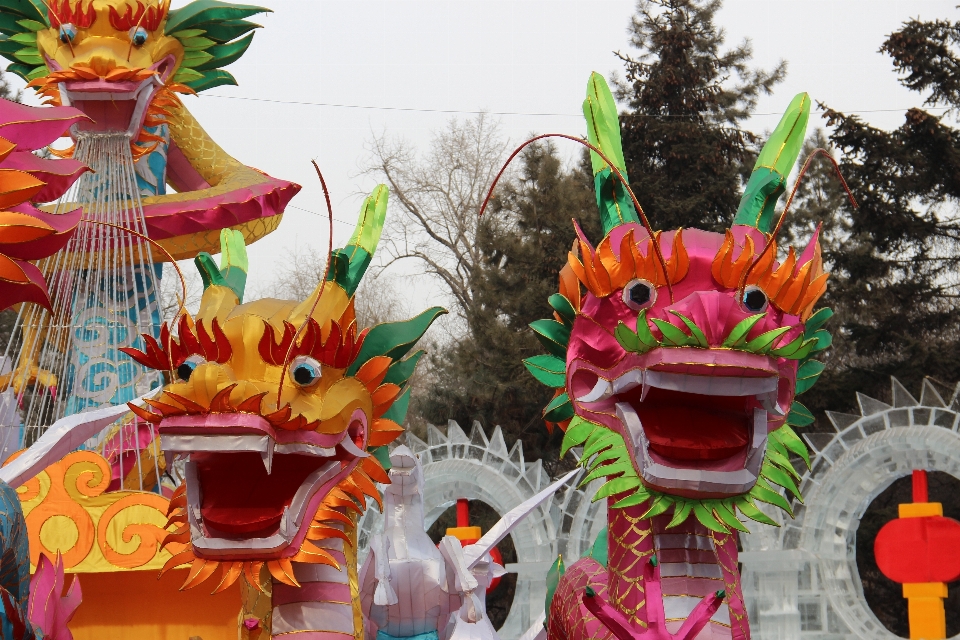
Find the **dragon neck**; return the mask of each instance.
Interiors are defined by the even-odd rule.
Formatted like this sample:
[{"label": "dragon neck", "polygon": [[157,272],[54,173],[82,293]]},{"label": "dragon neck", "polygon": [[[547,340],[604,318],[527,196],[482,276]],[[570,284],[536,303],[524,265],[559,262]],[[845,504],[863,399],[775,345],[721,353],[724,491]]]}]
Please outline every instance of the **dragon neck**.
[{"label": "dragon neck", "polygon": [[[171,143],[170,166],[174,180],[179,180],[192,191],[217,186],[235,176],[237,172],[256,171],[245,166],[222,149],[204,129],[183,103],[168,108],[171,114],[168,120]],[[186,162],[193,171],[191,172],[182,162]]]},{"label": "dragon neck", "polygon": [[340,539],[327,539],[313,543],[329,552],[336,560],[339,567],[322,564],[293,563],[294,573],[300,586],[296,587],[274,580],[272,586],[272,601],[271,632],[273,638],[295,637],[299,640],[363,640],[363,629],[358,587],[356,548],[356,528],[351,528],[348,533],[353,542],[346,544]]},{"label": "dragon neck", "polygon": [[649,503],[618,509],[612,508],[612,498],[608,507],[608,567],[610,603],[638,626],[646,627],[648,618],[643,569],[655,552],[659,563],[664,616],[670,633],[676,632],[701,598],[722,590],[726,592],[725,602],[714,616],[701,638],[732,638],[736,640],[749,640],[749,634],[737,567],[738,557],[736,533],[724,534],[710,531],[692,517],[675,527],[667,528],[671,515],[664,515],[646,519],[641,517],[649,508]]}]

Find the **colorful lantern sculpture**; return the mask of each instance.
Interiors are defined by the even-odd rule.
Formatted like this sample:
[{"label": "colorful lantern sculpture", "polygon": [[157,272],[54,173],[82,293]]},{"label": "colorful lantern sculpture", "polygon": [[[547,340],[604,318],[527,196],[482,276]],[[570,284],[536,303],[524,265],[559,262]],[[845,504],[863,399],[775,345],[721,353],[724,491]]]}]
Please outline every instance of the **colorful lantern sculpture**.
[{"label": "colorful lantern sculpture", "polygon": [[[237,81],[223,68],[242,57],[259,25],[246,19],[268,9],[216,1],[198,0],[172,10],[168,0],[0,0],[0,54],[11,60],[8,70],[25,78],[48,104],[74,106],[88,116],[69,125],[76,146],[56,153],[82,161],[95,171],[83,177],[55,208],[56,214],[82,206],[85,220],[64,251],[38,265],[51,287],[52,313],[29,309],[20,315],[8,349],[12,371],[0,377],[0,389],[10,389],[19,399],[29,442],[58,418],[103,406],[122,404],[161,384],[159,376],[134,362],[120,351],[124,347],[142,348],[141,333],[157,336],[161,322],[159,285],[163,262],[218,250],[220,229],[238,230],[249,243],[276,229],[285,206],[300,186],[273,178],[232,158],[210,137],[190,113],[181,97]],[[101,449],[115,466],[119,486],[136,463],[135,488],[153,488],[164,469],[155,435],[128,420],[115,429]],[[155,464],[140,469],[141,448]]]},{"label": "colorful lantern sculpture", "polygon": [[712,637],[745,640],[750,636],[737,567],[737,531],[746,531],[741,516],[766,524],[774,523],[756,504],[761,501],[791,511],[780,487],[798,496],[792,453],[807,460],[807,449],[792,428],[812,423],[813,417],[794,397],[812,387],[824,366],[813,357],[831,344],[829,334],[821,328],[832,312],[813,309],[826,287],[817,232],[799,255],[791,249],[783,263],[777,262],[775,205],[800,150],[811,105],[806,93],[796,96],[760,154],[730,229],[724,235],[692,229],[654,232],[627,188],[616,105],[603,77],[592,74],[584,104],[598,204],[605,237],[595,248],[580,231],[560,276],[560,291],[549,299],[555,317],[531,325],[549,353],[525,361],[532,375],[557,392],[543,413],[547,422],[564,430],[563,452],[582,446],[581,464],[589,469],[582,482],[606,478],[594,499],[607,499],[608,536],[605,554],[584,558],[565,569],[559,559],[548,578],[548,634],[552,640],[585,640],[589,638],[694,638],[701,629]]},{"label": "colorful lantern sculpture", "polygon": [[176,338],[165,325],[158,339],[145,335],[146,350],[128,352],[144,366],[168,373],[171,381],[147,409],[131,405],[142,420],[157,427],[165,454],[188,456],[185,480],[170,500],[170,523],[174,529],[163,544],[185,544],[187,549],[173,556],[166,567],[191,566],[183,589],[211,580],[214,592],[223,591],[243,576],[248,584],[267,592],[272,581],[272,634],[325,632],[325,637],[351,639],[361,632],[356,553],[356,519],[367,508],[367,498],[382,502],[375,482],[387,482],[385,447],[400,435],[409,400],[408,381],[423,352],[408,353],[443,309],[434,307],[405,322],[385,323],[360,331],[355,322],[354,295],[378,245],[387,209],[388,188],[381,185],[365,200],[354,235],[345,247],[334,251],[325,281],[305,301],[259,300],[242,304],[247,267],[241,235],[225,231],[221,265],[204,253],[197,260],[206,284],[197,316],[181,315]]}]

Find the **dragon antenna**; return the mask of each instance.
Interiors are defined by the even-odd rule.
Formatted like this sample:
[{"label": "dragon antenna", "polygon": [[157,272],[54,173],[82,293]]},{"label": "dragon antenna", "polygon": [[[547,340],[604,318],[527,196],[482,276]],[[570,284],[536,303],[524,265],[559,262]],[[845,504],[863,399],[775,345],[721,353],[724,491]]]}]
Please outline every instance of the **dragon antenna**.
[{"label": "dragon antenna", "polygon": [[282,369],[278,388],[277,409],[280,407],[283,385],[293,349],[303,329],[311,319],[313,313],[318,305],[327,282],[326,274],[330,267],[332,261],[333,243],[333,212],[328,189],[318,165],[315,160],[311,160],[319,179],[324,194],[328,215],[328,250],[327,259],[320,286],[312,305],[304,320],[295,332],[287,351]]},{"label": "dragon antenna", "polygon": [[[159,250],[170,262],[174,268],[180,280],[182,296],[177,296],[178,300],[179,308],[171,323],[175,327],[181,316],[186,315],[186,310],[185,303],[187,295],[187,289],[184,276],[177,263],[175,258],[161,245],[156,241],[141,233],[123,226],[103,221],[82,218],[81,222],[111,227],[139,238],[148,242]],[[166,347],[168,355],[171,352],[172,332],[169,333]],[[170,373],[173,377],[172,361],[171,366]]]},{"label": "dragon antenna", "polygon": [[130,44],[126,58],[128,63],[132,54],[132,50],[134,45],[133,38],[135,34],[137,29],[141,26],[143,20],[147,14],[147,7],[141,4],[138,0],[138,6],[142,9],[140,17],[135,25],[133,35],[130,35]]},{"label": "dragon antenna", "polygon": [[482,217],[498,182],[514,158],[527,146],[539,140],[547,138],[561,138],[573,141],[586,147],[595,153],[606,163],[630,196],[633,203],[638,212],[643,225],[651,239],[651,243],[664,274],[666,284],[672,303],[674,299],[672,287],[670,282],[667,267],[657,237],[646,215],[624,176],[616,166],[599,148],[588,141],[567,134],[555,133],[537,135],[523,143],[512,152],[494,179],[483,202],[478,214],[478,219]]},{"label": "dragon antenna", "polygon": [[756,266],[776,242],[777,237],[781,229],[800,185],[813,159],[820,154],[825,157],[831,162],[836,175],[845,191],[852,206],[857,210],[859,206],[840,170],[839,166],[828,150],[818,147],[811,152],[805,160],[797,177],[783,210],[782,210],[774,229],[761,252],[748,269],[744,271],[738,286],[738,299],[742,297],[748,277]]},{"label": "dragon antenna", "polygon": [[[48,9],[48,13],[52,13],[53,15],[60,24],[61,29],[64,22],[53,8],[51,2],[55,2],[57,0],[41,0]],[[67,37],[67,43],[71,51],[71,55],[75,57],[75,52],[73,48],[72,39]],[[59,32],[58,34],[58,41],[59,39]]]}]

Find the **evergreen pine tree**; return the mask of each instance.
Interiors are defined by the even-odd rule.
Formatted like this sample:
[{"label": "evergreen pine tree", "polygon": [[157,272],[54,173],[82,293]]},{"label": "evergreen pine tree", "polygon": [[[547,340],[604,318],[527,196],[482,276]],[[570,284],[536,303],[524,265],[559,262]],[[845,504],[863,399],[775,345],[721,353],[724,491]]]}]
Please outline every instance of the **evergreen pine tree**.
[{"label": "evergreen pine tree", "polygon": [[742,127],[760,94],[767,93],[785,76],[786,65],[783,61],[769,71],[749,67],[752,51],[748,41],[724,52],[724,32],[713,23],[721,0],[638,0],[637,12],[628,30],[635,55],[617,53],[626,65],[626,79],[618,84],[617,97],[629,107],[621,117],[623,149],[631,186],[655,228],[666,229],[692,227],[719,232],[728,227],[740,200],[743,179],[748,176],[754,162],[757,137]]},{"label": "evergreen pine tree", "polygon": [[526,372],[521,359],[543,352],[527,324],[542,317],[546,299],[557,291],[559,274],[576,235],[571,220],[578,219],[595,241],[601,237],[590,172],[565,170],[553,144],[533,144],[522,153],[520,170],[515,178],[502,182],[478,231],[477,244],[483,255],[480,269],[471,278],[474,303],[466,314],[467,334],[442,353],[434,354],[431,363],[435,386],[414,402],[421,413],[437,424],[453,418],[465,426],[478,419],[488,430],[499,424],[509,445],[518,438],[524,442],[524,450],[551,466],[557,464],[561,433],[548,435],[541,416],[542,407],[548,402],[551,393]]},{"label": "evergreen pine tree", "polygon": [[[838,314],[830,322],[835,342],[826,357],[827,370],[804,400],[812,410],[853,411],[856,391],[889,400],[889,376],[894,375],[909,389],[918,390],[924,377],[952,384],[960,379],[960,276],[960,220],[957,207],[960,191],[960,133],[949,121],[918,108],[907,110],[903,125],[889,132],[870,126],[855,115],[845,115],[822,105],[830,132],[828,141],[841,154],[840,167],[860,205],[856,210],[847,202],[827,163],[822,162],[801,188],[799,204],[790,214],[792,228],[806,234],[812,220],[822,216],[825,222],[824,259],[833,275],[822,305],[831,307]],[[960,23],[911,21],[889,36],[880,50],[891,56],[905,86],[925,95],[925,106],[960,107]],[[817,428],[830,428],[822,418]]]}]

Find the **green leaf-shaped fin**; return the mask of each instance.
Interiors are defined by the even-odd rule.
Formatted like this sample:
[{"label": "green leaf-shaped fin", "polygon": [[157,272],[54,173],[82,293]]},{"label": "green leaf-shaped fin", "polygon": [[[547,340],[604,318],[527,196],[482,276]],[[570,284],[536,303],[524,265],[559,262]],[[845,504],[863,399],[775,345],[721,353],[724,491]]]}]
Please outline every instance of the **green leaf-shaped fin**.
[{"label": "green leaf-shaped fin", "polygon": [[782,118],[761,151],[743,195],[733,224],[747,225],[768,233],[772,231],[775,224],[774,210],[778,199],[784,191],[787,176],[796,162],[804,141],[811,103],[809,95],[804,92],[794,97]]},{"label": "green leaf-shaped fin", "polygon": [[205,291],[210,285],[228,286],[237,296],[242,304],[248,270],[248,261],[243,233],[229,229],[223,229],[220,234],[221,248],[221,262],[218,267],[209,253],[201,252],[195,259],[195,264],[201,276]]},{"label": "green leaf-shaped fin", "polygon": [[185,84],[198,92],[218,86],[237,84],[236,79],[222,68],[236,61],[246,52],[253,38],[251,31],[261,26],[244,19],[259,13],[266,13],[272,10],[263,7],[230,3],[216,0],[196,0],[185,6],[169,12],[165,28],[165,34],[178,39],[184,47],[185,53],[181,66],[172,80]]},{"label": "green leaf-shaped fin", "polygon": [[608,527],[605,526],[599,533],[592,546],[588,556],[606,568],[608,560]]},{"label": "green leaf-shaped fin", "polygon": [[406,384],[412,375],[420,359],[426,352],[422,350],[419,350],[408,357],[402,360],[397,361],[390,366],[383,382],[395,384],[402,387]]},{"label": "green leaf-shaped fin", "polygon": [[30,19],[48,24],[47,12],[47,8],[43,0],[0,0],[0,12],[6,14],[8,13],[17,15],[19,19]]},{"label": "green leaf-shaped fin", "polygon": [[413,318],[405,321],[384,323],[372,327],[364,340],[360,351],[355,361],[349,367],[346,375],[353,376],[360,367],[372,358],[378,356],[388,356],[395,362],[403,358],[419,340],[435,319],[448,312],[440,307],[432,307]]},{"label": "green leaf-shaped fin", "polygon": [[408,411],[410,399],[411,389],[408,387],[393,403],[388,410],[384,413],[382,417],[392,421],[403,426]]},{"label": "green leaf-shaped fin", "polygon": [[545,602],[545,607],[546,619],[549,620],[550,614],[551,603],[559,584],[560,578],[565,574],[565,567],[562,556],[558,556],[555,562],[551,565],[546,578],[546,584],[547,590]]},{"label": "green leaf-shaped fin", "polygon": [[164,33],[169,34],[188,29],[202,28],[208,23],[235,22],[260,13],[273,12],[268,8],[251,5],[236,4],[217,0],[196,0],[183,7],[169,12]]},{"label": "green leaf-shaped fin", "polygon": [[334,251],[333,259],[327,274],[327,280],[332,280],[341,286],[350,297],[354,294],[368,267],[380,239],[386,215],[389,192],[387,186],[381,184],[364,200],[356,229],[345,247]]},{"label": "green leaf-shaped fin", "polygon": [[[605,80],[600,74],[593,72],[588,82],[586,99],[583,104],[583,112],[586,119],[589,142],[600,149],[627,180],[627,175],[623,156],[620,129],[616,104]],[[591,150],[590,154],[594,175],[596,196],[601,218],[604,234],[608,233],[611,229],[625,223],[640,221],[630,197],[607,163],[597,154]]]},{"label": "green leaf-shaped fin", "polygon": [[47,69],[38,49],[36,32],[49,27],[46,5],[43,0],[0,0],[0,55],[12,62],[5,69],[28,81],[48,73]]}]

